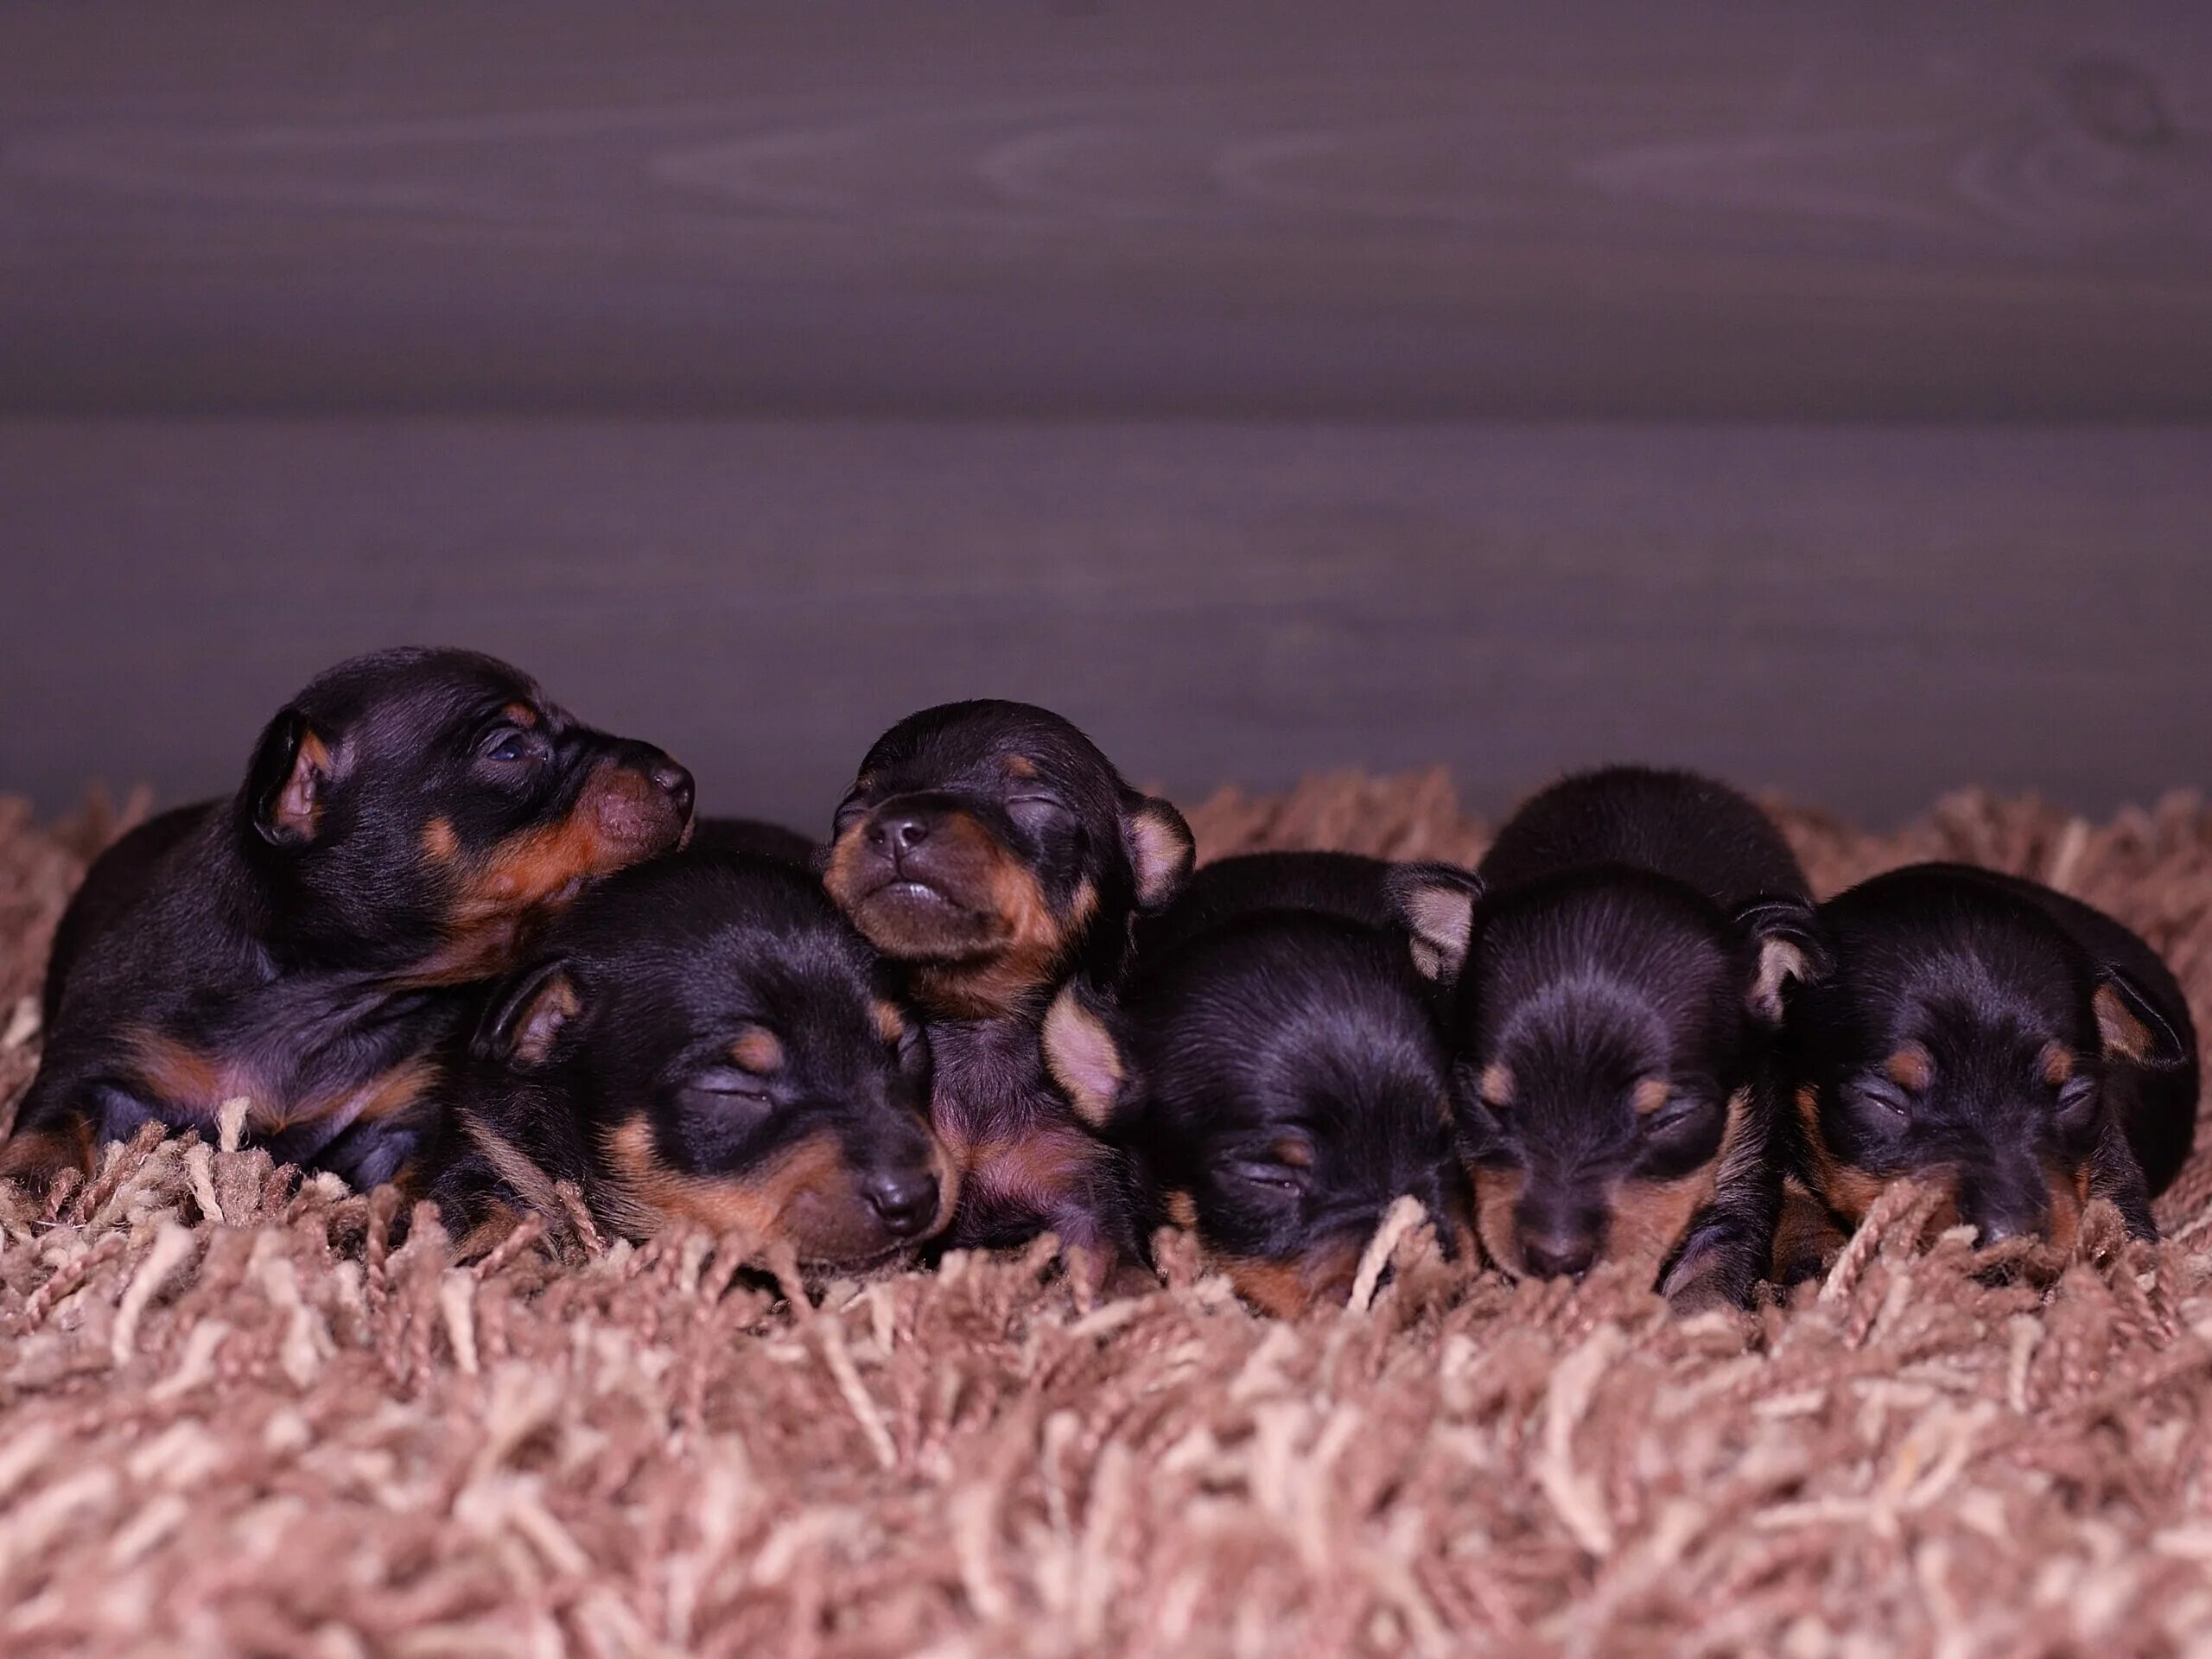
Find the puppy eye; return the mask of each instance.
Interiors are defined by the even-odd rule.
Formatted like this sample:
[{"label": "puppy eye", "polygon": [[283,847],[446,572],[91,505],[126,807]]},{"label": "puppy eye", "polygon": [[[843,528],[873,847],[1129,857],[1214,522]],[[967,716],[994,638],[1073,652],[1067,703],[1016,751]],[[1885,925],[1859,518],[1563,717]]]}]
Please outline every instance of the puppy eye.
[{"label": "puppy eye", "polygon": [[691,1077],[685,1088],[695,1096],[710,1096],[719,1101],[766,1101],[768,1097],[768,1085],[760,1075],[737,1067],[712,1067]]},{"label": "puppy eye", "polygon": [[1703,1119],[1708,1109],[1708,1102],[1694,1096],[1676,1095],[1642,1120],[1646,1136],[1662,1137],[1674,1134]]},{"label": "puppy eye", "polygon": [[532,734],[518,727],[503,726],[488,734],[479,750],[484,759],[500,763],[516,762],[533,758],[537,752],[537,743]]},{"label": "puppy eye", "polygon": [[1294,1195],[1304,1192],[1307,1181],[1306,1172],[1277,1161],[1264,1160],[1232,1160],[1221,1166],[1223,1174],[1239,1183],[1274,1195]]},{"label": "puppy eye", "polygon": [[833,821],[833,837],[842,837],[866,816],[868,809],[864,802],[855,797],[849,798],[838,807]]},{"label": "puppy eye", "polygon": [[1048,823],[1071,817],[1071,809],[1057,798],[1039,794],[1027,794],[1009,798],[1006,803],[1008,811],[1018,819],[1031,823]]},{"label": "puppy eye", "polygon": [[2077,1076],[2060,1088],[2057,1099],[2057,1116],[2062,1125],[2070,1130],[2078,1130],[2086,1127],[2094,1116],[2100,1100],[2100,1092],[2094,1079]]},{"label": "puppy eye", "polygon": [[1869,1115],[1882,1127],[1894,1129],[1902,1128],[1910,1124],[1913,1116],[1912,1103],[1901,1089],[1885,1079],[1871,1079],[1862,1083],[1858,1091],[1858,1099],[1873,1109]]}]

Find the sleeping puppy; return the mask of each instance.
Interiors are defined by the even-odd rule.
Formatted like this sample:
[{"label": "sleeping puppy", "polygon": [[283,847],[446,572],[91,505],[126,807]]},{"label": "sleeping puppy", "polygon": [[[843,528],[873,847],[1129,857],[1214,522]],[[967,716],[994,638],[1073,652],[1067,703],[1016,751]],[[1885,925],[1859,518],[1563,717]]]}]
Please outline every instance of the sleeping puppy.
[{"label": "sleeping puppy", "polygon": [[1773,1045],[1789,986],[1817,976],[1823,958],[1806,881],[1786,842],[1758,807],[1724,785],[1688,773],[1617,766],[1570,778],[1536,795],[1507,823],[1475,875],[1449,866],[1408,866],[1392,878],[1419,963],[1441,982],[1457,1126],[1474,1179],[1478,1234],[1491,1258],[1516,1276],[1577,1276],[1600,1262],[1628,1263],[1683,1310],[1745,1301],[1768,1268],[1780,1196]]},{"label": "sleeping puppy", "polygon": [[2070,1249],[2082,1205],[2093,1197],[2111,1198],[2135,1236],[2155,1237],[2149,1199],[2171,1182],[2190,1149],[2199,1087],[2197,1040],[2184,998],[2170,971],[2143,940],[2100,912],[2031,881],[1965,866],[1927,863],[1887,873],[1830,899],[1820,912],[1836,969],[1794,1009],[1789,1049],[1802,1179],[1840,1226],[1854,1226],[1886,1182],[1907,1177],[1938,1186],[1949,1219],[1973,1226],[1984,1243],[2031,1235]]},{"label": "sleeping puppy", "polygon": [[957,1197],[957,1173],[926,1122],[928,1052],[921,1031],[887,997],[882,967],[804,871],[772,856],[696,849],[624,873],[581,900],[553,931],[538,958],[500,989],[458,1071],[448,1154],[432,1192],[448,1226],[474,1254],[534,1210],[557,1227],[564,1218],[555,1183],[573,1182],[600,1228],[636,1239],[682,1223],[789,1245],[803,1264],[859,1268],[906,1256],[946,1224]]},{"label": "sleeping puppy", "polygon": [[1344,854],[1262,854],[1234,858],[1200,870],[1182,900],[1140,931],[1140,950],[1117,1006],[1097,1007],[1073,986],[1060,995],[1045,1024],[1046,1059],[1084,1116],[1132,1147],[1145,1174],[1151,1224],[1171,1218],[1192,1229],[1247,1300],[1281,1316],[1345,1297],[1365,1247],[1395,1200],[1410,1194],[1427,1210],[1446,1255],[1471,1242],[1463,1173],[1454,1152],[1444,1049],[1389,903],[1385,863]]},{"label": "sleeping puppy", "polygon": [[400,1178],[435,1119],[435,1052],[471,1015],[469,985],[512,968],[534,931],[591,880],[677,846],[690,830],[691,777],[659,749],[583,728],[517,670],[474,652],[397,649],[351,660],[317,677],[268,724],[235,798],[171,810],[127,835],[97,861],[59,927],[44,993],[48,1038],[41,1068],[0,1156],[0,1174],[44,1185],[69,1168],[88,1173],[100,1142],[127,1138],[146,1121],[212,1133],[226,1103],[245,1100],[244,1135],[282,1162],[334,1172],[359,1187]]},{"label": "sleeping puppy", "polygon": [[1127,1161],[1052,1080],[1039,1045],[1045,1014],[1058,992],[1079,978],[1096,999],[1110,999],[1129,951],[1134,918],[1166,906],[1188,878],[1193,854],[1190,832],[1173,805],[1134,791],[1100,752],[1066,720],[1030,705],[986,700],[931,708],[900,721],[874,745],[836,819],[823,875],[826,892],[878,950],[903,966],[905,995],[925,1017],[935,1064],[931,1119],[963,1173],[963,1200],[944,1243],[960,1248],[1011,1245],[1052,1230],[1093,1286],[1117,1262],[1142,1259]]}]

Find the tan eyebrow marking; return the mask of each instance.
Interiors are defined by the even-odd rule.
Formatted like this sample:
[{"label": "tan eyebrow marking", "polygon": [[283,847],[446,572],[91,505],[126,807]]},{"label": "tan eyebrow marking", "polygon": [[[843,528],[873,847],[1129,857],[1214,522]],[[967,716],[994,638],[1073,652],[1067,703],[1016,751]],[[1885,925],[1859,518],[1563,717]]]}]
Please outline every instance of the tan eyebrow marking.
[{"label": "tan eyebrow marking", "polygon": [[1007,776],[1019,779],[1033,779],[1039,776],[1038,768],[1034,762],[1027,757],[1017,753],[1002,757],[1002,767]]},{"label": "tan eyebrow marking", "polygon": [[1634,1086],[1631,1095],[1633,1109],[1640,1116],[1649,1116],[1665,1105],[1672,1091],[1665,1077],[1652,1076],[1640,1079]]},{"label": "tan eyebrow marking", "polygon": [[2054,1086],[2064,1084],[2073,1076],[2076,1066],[2076,1056],[2065,1045],[2055,1041],[2045,1045],[2040,1058],[2042,1072],[2047,1081]]},{"label": "tan eyebrow marking", "polygon": [[502,715],[514,723],[525,728],[535,728],[539,723],[539,717],[535,709],[524,702],[516,702],[504,705]]},{"label": "tan eyebrow marking", "polygon": [[1510,1105],[1514,1097],[1515,1078],[1510,1068],[1502,1062],[1494,1062],[1484,1068],[1479,1077],[1478,1091],[1483,1100],[1491,1104],[1499,1106]]},{"label": "tan eyebrow marking", "polygon": [[783,1046],[774,1033],[758,1025],[747,1027],[731,1044],[728,1052],[732,1059],[743,1069],[756,1073],[771,1073],[781,1068],[785,1059]]},{"label": "tan eyebrow marking", "polygon": [[1926,1048],[1916,1043],[1907,1043],[1891,1054],[1885,1064],[1884,1070],[1891,1080],[1903,1088],[1916,1091],[1926,1089],[1932,1077],[1932,1059]]}]

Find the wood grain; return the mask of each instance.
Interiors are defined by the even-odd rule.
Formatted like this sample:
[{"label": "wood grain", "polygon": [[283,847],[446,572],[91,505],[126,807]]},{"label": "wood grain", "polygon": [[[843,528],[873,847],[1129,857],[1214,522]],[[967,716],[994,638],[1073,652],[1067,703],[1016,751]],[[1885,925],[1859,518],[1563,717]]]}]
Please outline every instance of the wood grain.
[{"label": "wood grain", "polygon": [[662,740],[700,772],[704,804],[821,828],[868,741],[908,709],[956,696],[1012,695],[1064,708],[1137,776],[1189,795],[1225,780],[1275,786],[1311,768],[1452,765],[1471,801],[1494,808],[1562,766],[1629,757],[1687,762],[1881,819],[1972,779],[2093,809],[2212,779],[2203,652],[2212,608],[2203,551],[2212,514],[2212,431],[1115,423],[1051,425],[320,421],[0,423],[0,513],[10,555],[0,668],[0,783],[63,809],[90,777],[156,780],[166,798],[232,786],[257,727],[312,671],[349,652],[406,640],[474,643],[527,664],[586,718]]},{"label": "wood grain", "polygon": [[684,5],[502,0],[391,12],[261,0],[0,8],[0,407],[21,413],[396,411],[1098,417],[2202,419],[2212,414],[2212,9],[2194,3],[1777,6],[1738,0],[1546,5],[1267,0]]}]

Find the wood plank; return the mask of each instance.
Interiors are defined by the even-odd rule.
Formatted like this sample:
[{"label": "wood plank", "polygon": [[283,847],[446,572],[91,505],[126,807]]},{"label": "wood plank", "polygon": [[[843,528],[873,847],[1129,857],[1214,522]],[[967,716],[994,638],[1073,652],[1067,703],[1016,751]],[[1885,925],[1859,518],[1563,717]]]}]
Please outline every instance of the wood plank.
[{"label": "wood plank", "polygon": [[2212,418],[2212,9],[2184,0],[1974,8],[1575,0],[1544,8],[1410,0],[1074,3],[601,5],[533,0],[369,11],[275,0],[0,7],[0,408],[20,412],[374,411],[1421,418]]},{"label": "wood plank", "polygon": [[1881,819],[1972,779],[2094,809],[2212,779],[2202,660],[2212,604],[2202,556],[2212,512],[2212,432],[1592,427],[620,423],[316,421],[0,423],[0,505],[10,566],[0,659],[0,784],[61,810],[90,777],[154,780],[167,799],[229,786],[258,725],[315,668],[356,650],[407,640],[473,643],[524,663],[588,718],[660,738],[700,770],[707,804],[819,825],[873,735],[909,709],[956,696],[1008,695],[1060,706],[1136,774],[1193,794],[1227,779],[1276,786],[1312,768],[1452,765],[1472,802],[1495,807],[1560,767],[1629,756],[1687,762]]}]

